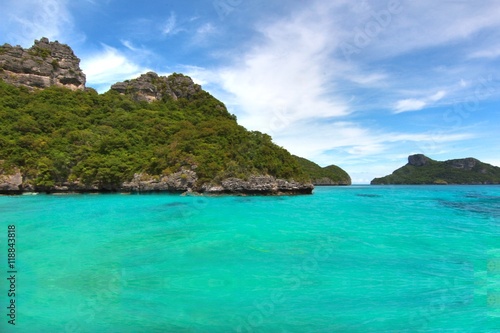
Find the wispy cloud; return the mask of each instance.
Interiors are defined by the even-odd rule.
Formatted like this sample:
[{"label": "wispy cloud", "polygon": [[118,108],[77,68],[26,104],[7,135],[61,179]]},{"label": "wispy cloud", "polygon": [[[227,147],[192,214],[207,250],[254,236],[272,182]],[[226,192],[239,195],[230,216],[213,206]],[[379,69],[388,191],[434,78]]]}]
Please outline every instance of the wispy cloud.
[{"label": "wispy cloud", "polygon": [[325,118],[345,115],[350,112],[342,97],[333,93],[331,79],[338,65],[329,56],[333,44],[328,41],[335,38],[328,15],[322,11],[322,6],[311,6],[308,10],[292,19],[284,19],[269,25],[262,25],[257,28],[263,39],[256,43],[242,54],[238,54],[233,64],[218,71],[215,77],[226,91],[233,95],[240,121],[249,128],[269,131],[273,126],[273,118],[285,113],[289,124],[302,119]]},{"label": "wispy cloud", "polygon": [[[430,0],[423,0],[418,2],[406,1],[395,1],[401,5],[401,12],[393,16],[387,29],[388,33],[380,35],[375,42],[371,43],[366,49],[367,53],[372,57],[381,57],[394,56],[431,47],[440,46],[459,41],[467,40],[479,32],[486,29],[495,29],[499,27],[498,13],[492,8],[497,8],[498,4],[497,0],[486,0],[472,4],[464,1],[444,1],[438,2]],[[373,6],[370,10],[377,11],[375,1]],[[371,13],[367,9],[366,13]]]},{"label": "wispy cloud", "polygon": [[469,55],[469,58],[474,59],[483,58],[492,59],[499,58],[500,56],[500,45],[497,46],[493,48],[485,49],[477,51],[474,52]]},{"label": "wispy cloud", "polygon": [[174,35],[182,31],[177,25],[177,18],[175,13],[171,12],[169,17],[166,22],[162,27],[161,32],[164,36],[169,36]]},{"label": "wispy cloud", "polygon": [[107,45],[103,44],[101,51],[90,55],[82,59],[81,67],[87,76],[87,85],[96,88],[98,91],[102,92],[108,89],[111,83],[114,83],[139,76],[139,74],[147,72],[148,69],[137,64],[123,53],[116,49]]},{"label": "wispy cloud", "polygon": [[27,0],[23,1],[7,1],[2,4],[2,20],[0,20],[0,34],[6,37],[8,42],[21,45],[25,47],[31,46],[34,40],[42,37],[46,37],[52,40],[57,39],[66,42],[72,42],[74,45],[78,40],[82,40],[84,37],[75,33],[73,28],[73,18],[67,7],[68,3],[66,0]]},{"label": "wispy cloud", "polygon": [[399,113],[411,111],[415,111],[420,110],[427,106],[427,102],[420,100],[411,98],[409,99],[404,99],[397,102],[395,106],[395,113]]},{"label": "wispy cloud", "polygon": [[433,103],[440,101],[444,97],[446,96],[446,91],[441,90],[425,98],[420,99],[410,98],[397,101],[394,109],[394,113],[400,113],[412,111],[417,111],[433,105]]}]

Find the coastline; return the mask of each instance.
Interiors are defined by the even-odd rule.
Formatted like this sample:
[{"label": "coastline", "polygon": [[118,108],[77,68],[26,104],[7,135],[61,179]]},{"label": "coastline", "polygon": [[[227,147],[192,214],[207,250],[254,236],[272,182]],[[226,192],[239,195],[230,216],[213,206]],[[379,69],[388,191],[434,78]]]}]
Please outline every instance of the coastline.
[{"label": "coastline", "polygon": [[265,175],[254,175],[245,180],[237,178],[228,178],[221,181],[198,184],[198,179],[194,171],[183,171],[167,176],[161,177],[144,174],[135,174],[131,181],[120,184],[84,184],[77,181],[63,183],[51,186],[34,186],[18,172],[14,175],[2,176],[0,180],[0,195],[20,195],[32,193],[60,194],[71,193],[77,194],[108,193],[120,193],[141,194],[153,193],[194,194],[222,195],[226,194],[239,195],[303,195],[312,194],[314,187],[313,183],[299,182],[281,179]]}]

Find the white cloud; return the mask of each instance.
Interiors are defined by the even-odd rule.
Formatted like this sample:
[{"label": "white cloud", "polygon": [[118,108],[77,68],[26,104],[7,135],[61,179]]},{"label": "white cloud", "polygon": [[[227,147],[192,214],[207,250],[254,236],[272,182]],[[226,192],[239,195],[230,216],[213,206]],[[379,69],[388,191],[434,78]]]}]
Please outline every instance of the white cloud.
[{"label": "white cloud", "polygon": [[427,104],[425,101],[411,98],[409,99],[404,99],[397,102],[394,109],[395,109],[395,113],[400,113],[410,111],[415,111],[423,109]]},{"label": "white cloud", "polygon": [[497,46],[497,47],[489,49],[481,50],[474,52],[471,54],[470,54],[469,58],[487,58],[492,59],[500,57],[500,46]]},{"label": "white cloud", "polygon": [[355,74],[348,77],[348,79],[355,83],[356,83],[363,86],[370,86],[377,85],[383,82],[388,79],[388,75],[384,73],[366,73],[364,74]]},{"label": "white cloud", "polygon": [[334,45],[330,39],[336,39],[331,20],[322,6],[310,6],[307,10],[293,18],[280,20],[270,25],[263,25],[257,28],[262,38],[251,47],[238,55],[233,64],[220,70],[212,80],[217,80],[223,89],[232,94],[237,104],[236,108],[240,122],[248,128],[265,131],[272,127],[273,119],[286,113],[287,123],[316,118],[325,118],[345,115],[350,112],[342,97],[332,92],[332,77],[342,65],[329,57]]},{"label": "white cloud", "polygon": [[125,55],[115,48],[103,44],[103,50],[82,59],[81,66],[87,77],[87,85],[95,88],[99,91],[107,90],[111,84],[121,81],[139,76],[140,74],[148,71],[148,69],[136,64]]},{"label": "white cloud", "polygon": [[198,28],[197,30],[197,34],[200,35],[204,36],[215,32],[216,30],[216,29],[213,24],[209,23],[206,23]]},{"label": "white cloud", "polygon": [[170,35],[174,35],[178,33],[182,30],[177,27],[177,20],[176,15],[173,11],[171,13],[165,24],[163,26],[161,30],[162,34],[166,36]]},{"label": "white cloud", "polygon": [[0,20],[0,34],[5,36],[7,42],[14,44],[18,44],[24,47],[28,47],[32,45],[34,40],[45,36],[51,40],[59,40],[63,42],[70,42],[75,43],[75,41],[82,40],[83,36],[78,36],[74,33],[73,26],[73,18],[67,7],[68,3],[66,0],[24,0],[22,1],[7,1],[2,4],[2,20]]},{"label": "white cloud", "polygon": [[416,111],[421,110],[428,106],[432,106],[432,103],[438,102],[446,96],[447,92],[443,90],[441,90],[425,98],[420,99],[410,98],[397,101],[394,107],[394,113],[400,113],[412,111]]},{"label": "white cloud", "polygon": [[[430,0],[422,0],[420,1],[399,1],[401,9],[400,13],[392,15],[388,25],[380,35],[375,38],[371,39],[371,43],[366,49],[365,53],[371,57],[383,57],[394,56],[413,51],[431,47],[444,45],[448,43],[467,40],[482,30],[489,29],[497,29],[500,25],[497,11],[492,9],[498,7],[498,2],[494,0],[487,0],[472,3],[461,1],[444,1],[438,2]],[[364,29],[366,23],[374,19],[369,16],[370,11],[366,10],[367,16],[358,15],[362,18],[357,23],[359,28]],[[376,12],[387,8],[376,8],[376,1],[371,9]]]},{"label": "white cloud", "polygon": [[140,49],[133,45],[133,43],[127,40],[121,40],[121,42],[125,47],[131,51],[135,52],[140,51]]},{"label": "white cloud", "polygon": [[446,92],[442,90],[439,91],[433,95],[429,97],[429,100],[433,102],[436,102],[440,100],[446,96]]}]

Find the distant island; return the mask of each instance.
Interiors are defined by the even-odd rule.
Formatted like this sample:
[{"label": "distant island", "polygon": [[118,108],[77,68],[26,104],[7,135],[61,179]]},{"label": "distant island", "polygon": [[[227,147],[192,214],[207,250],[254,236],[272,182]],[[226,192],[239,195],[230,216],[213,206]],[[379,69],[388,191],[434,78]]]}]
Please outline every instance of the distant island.
[{"label": "distant island", "polygon": [[456,159],[444,161],[436,161],[422,154],[417,154],[408,156],[408,164],[396,170],[390,175],[380,178],[376,178],[371,181],[371,185],[385,185],[396,184],[394,185],[406,184],[410,185],[415,184],[440,184],[444,185],[449,184],[475,185],[486,184],[500,184],[500,168],[480,161],[474,158],[470,158]]},{"label": "distant island", "polygon": [[224,104],[205,91],[188,76],[175,73],[167,77],[152,72],[146,73],[135,79],[114,84],[108,92],[101,94],[85,86],[86,78],[79,66],[80,61],[69,46],[43,38],[28,49],[6,44],[0,47],[0,193],[9,194],[29,192],[151,192],[155,191],[219,193],[270,194],[310,194],[313,190],[313,184],[348,185],[351,181],[348,173],[336,166],[322,168],[308,160],[293,156],[285,149],[274,144],[269,135],[256,131],[248,131],[237,123],[236,117],[228,112]]},{"label": "distant island", "polygon": [[339,167],[335,165],[331,165],[326,167],[322,167],[315,163],[304,158],[299,157],[294,155],[294,157],[302,168],[308,175],[311,179],[312,183],[317,186],[322,186],[351,185],[351,179],[348,173]]}]

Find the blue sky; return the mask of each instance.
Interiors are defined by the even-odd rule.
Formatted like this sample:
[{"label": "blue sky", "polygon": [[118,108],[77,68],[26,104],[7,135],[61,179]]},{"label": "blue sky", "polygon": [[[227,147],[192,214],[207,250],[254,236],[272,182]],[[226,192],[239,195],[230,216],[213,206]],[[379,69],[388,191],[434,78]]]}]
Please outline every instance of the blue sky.
[{"label": "blue sky", "polygon": [[174,72],[187,74],[225,104],[245,128],[270,133],[276,143],[293,153],[310,159],[323,166],[336,163],[350,173],[354,183],[367,183],[375,177],[386,175],[405,163],[408,155],[418,153],[440,160],[472,156],[500,167],[500,5],[497,0],[468,1],[464,0],[421,1],[398,0],[367,1],[325,0],[300,1],[296,0],[165,0],[161,1],[103,0],[5,0],[0,23],[0,42],[27,47],[42,36],[68,44],[82,60],[81,65],[87,76],[87,85],[104,92],[113,84],[151,70],[164,75]]}]

